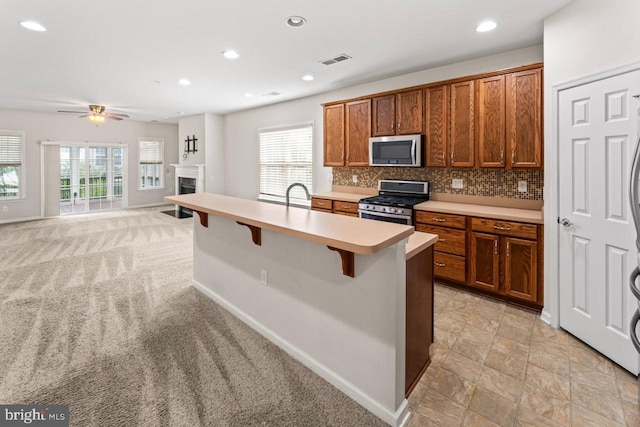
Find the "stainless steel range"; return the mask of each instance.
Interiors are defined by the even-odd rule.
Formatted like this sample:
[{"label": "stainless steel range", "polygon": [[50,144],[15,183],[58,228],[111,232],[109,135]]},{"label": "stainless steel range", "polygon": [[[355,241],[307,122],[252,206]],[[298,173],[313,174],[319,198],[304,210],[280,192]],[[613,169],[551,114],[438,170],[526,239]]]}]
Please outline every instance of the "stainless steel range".
[{"label": "stainless steel range", "polygon": [[379,180],[378,187],[379,195],[359,200],[359,218],[379,220],[409,225],[413,225],[413,206],[423,202],[429,200],[429,183],[417,181]]}]

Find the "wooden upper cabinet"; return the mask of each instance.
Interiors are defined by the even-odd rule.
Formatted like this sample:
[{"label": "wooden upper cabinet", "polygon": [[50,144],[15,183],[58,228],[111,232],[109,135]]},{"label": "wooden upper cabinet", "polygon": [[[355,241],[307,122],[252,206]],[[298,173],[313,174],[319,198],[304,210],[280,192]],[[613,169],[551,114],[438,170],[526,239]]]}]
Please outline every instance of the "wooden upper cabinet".
[{"label": "wooden upper cabinet", "polygon": [[345,154],[345,105],[343,104],[324,106],[324,118],[323,122],[324,128],[324,166],[344,166]]},{"label": "wooden upper cabinet", "polygon": [[346,103],[346,133],[345,137],[346,145],[346,166],[369,166],[369,140],[371,125],[371,99],[363,100]]},{"label": "wooden upper cabinet", "polygon": [[478,80],[478,130],[477,134],[478,164],[479,167],[503,167],[506,165],[505,158],[505,75],[497,76]]},{"label": "wooden upper cabinet", "polygon": [[508,158],[508,168],[541,168],[543,160],[542,133],[541,87],[542,69],[535,69],[510,74],[506,76],[506,120],[507,146],[510,151]]},{"label": "wooden upper cabinet", "polygon": [[373,118],[371,136],[386,136],[395,134],[395,123],[396,107],[395,94],[372,98],[372,106]]},{"label": "wooden upper cabinet", "polygon": [[448,164],[448,144],[449,130],[448,126],[449,112],[449,85],[425,89],[425,109],[426,113],[425,118],[426,152],[426,167],[446,167]]},{"label": "wooden upper cabinet", "polygon": [[451,122],[450,145],[450,165],[461,167],[474,167],[475,126],[474,121],[474,104],[475,98],[474,85],[474,81],[456,83],[451,85],[451,114],[450,118]]},{"label": "wooden upper cabinet", "polygon": [[418,89],[399,93],[396,96],[397,127],[396,132],[398,135],[407,134],[420,134],[423,130],[423,102],[422,89]]}]

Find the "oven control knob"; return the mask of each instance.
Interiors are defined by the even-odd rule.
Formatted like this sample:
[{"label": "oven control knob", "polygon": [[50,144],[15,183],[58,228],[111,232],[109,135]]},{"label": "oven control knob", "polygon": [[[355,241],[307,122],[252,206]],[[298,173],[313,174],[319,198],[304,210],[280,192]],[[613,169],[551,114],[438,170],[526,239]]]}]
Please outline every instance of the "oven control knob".
[{"label": "oven control knob", "polygon": [[396,209],[394,208],[389,208],[388,212],[391,213],[397,212],[396,211]]}]

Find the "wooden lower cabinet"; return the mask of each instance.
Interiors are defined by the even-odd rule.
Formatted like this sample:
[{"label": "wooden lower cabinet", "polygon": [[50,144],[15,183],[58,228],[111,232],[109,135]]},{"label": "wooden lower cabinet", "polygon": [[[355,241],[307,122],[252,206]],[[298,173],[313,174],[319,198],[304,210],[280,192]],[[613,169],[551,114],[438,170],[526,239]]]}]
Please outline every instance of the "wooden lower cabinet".
[{"label": "wooden lower cabinet", "polygon": [[538,294],[537,259],[538,247],[537,242],[517,238],[505,237],[506,252],[504,266],[504,291],[506,295],[533,302],[537,301]]},{"label": "wooden lower cabinet", "polygon": [[470,284],[476,287],[494,292],[499,292],[500,287],[499,272],[499,237],[497,236],[483,233],[471,232],[470,259]]},{"label": "wooden lower cabinet", "polygon": [[311,209],[313,210],[320,211],[354,217],[358,217],[358,203],[354,202],[348,202],[312,197],[311,202]]},{"label": "wooden lower cabinet", "polygon": [[512,301],[522,302],[529,305],[542,306],[543,302],[542,252],[543,244],[543,226],[532,224],[448,214],[419,211],[416,214],[416,230],[439,235],[439,241],[435,244],[434,265],[434,273],[436,278],[479,289]]}]

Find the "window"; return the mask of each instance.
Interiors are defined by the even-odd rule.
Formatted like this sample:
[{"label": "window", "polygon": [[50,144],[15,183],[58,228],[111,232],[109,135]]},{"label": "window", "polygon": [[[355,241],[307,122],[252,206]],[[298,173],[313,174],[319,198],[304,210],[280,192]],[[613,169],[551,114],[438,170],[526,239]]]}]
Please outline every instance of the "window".
[{"label": "window", "polygon": [[[260,159],[259,163],[260,173],[260,194],[258,198],[276,200],[281,200],[285,198],[287,187],[294,183],[303,183],[312,193],[312,141],[313,129],[311,125],[306,125],[300,127],[261,131],[259,135]],[[297,188],[289,194],[292,200],[306,200],[305,192]]]},{"label": "window", "polygon": [[12,199],[19,198],[23,195],[21,191],[22,165],[24,132],[18,131],[0,131],[0,199]]},{"label": "window", "polygon": [[163,139],[139,138],[139,167],[140,189],[155,189],[164,188],[163,159]]}]

